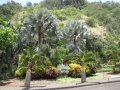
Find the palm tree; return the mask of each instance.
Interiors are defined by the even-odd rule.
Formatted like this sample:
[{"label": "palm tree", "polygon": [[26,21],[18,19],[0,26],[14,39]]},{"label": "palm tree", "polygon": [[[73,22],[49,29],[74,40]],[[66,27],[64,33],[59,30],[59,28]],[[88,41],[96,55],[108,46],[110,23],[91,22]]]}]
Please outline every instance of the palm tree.
[{"label": "palm tree", "polygon": [[86,37],[90,35],[90,33],[88,32],[86,27],[81,21],[77,20],[71,20],[67,22],[64,26],[63,30],[59,32],[59,39],[64,41],[64,45],[67,49],[68,48],[74,52],[71,53],[75,54],[79,54],[82,53],[82,48],[80,48],[80,46],[83,47],[84,44],[85,46]]},{"label": "palm tree", "polygon": [[88,52],[84,52],[81,54],[76,54],[75,57],[77,57],[77,62],[79,62],[82,66],[82,71],[81,75],[82,73],[81,77],[81,81],[82,83],[86,82],[86,75],[85,68],[84,68],[86,64],[90,64],[89,65],[93,64],[97,62],[97,60],[94,54],[92,53],[94,52],[89,51]]},{"label": "palm tree", "polygon": [[24,28],[23,26],[21,30],[24,34],[25,33],[23,37],[25,37],[22,39],[28,42],[28,43],[30,42],[34,42],[36,45],[36,49],[37,51],[41,51],[42,49],[43,44],[47,44],[48,47],[55,47],[53,43],[56,39],[58,29],[58,25],[56,17],[50,12],[45,8],[39,8],[39,9],[30,13],[27,18],[25,18],[23,22],[24,24]]},{"label": "palm tree", "polygon": [[[87,37],[91,34],[88,32],[86,27],[81,21],[77,20],[71,20],[69,21],[65,24],[63,29],[62,32],[59,32],[59,39],[64,41],[64,45],[65,47],[70,49],[71,50],[73,55],[77,54],[81,54],[82,52],[82,48],[80,48],[80,46],[83,47],[84,46],[86,42],[85,42]],[[82,79],[81,77],[82,80],[80,81],[85,82],[86,80],[85,81],[86,77],[86,76],[84,68],[83,67],[82,74]],[[84,58],[83,59],[84,61]]]},{"label": "palm tree", "polygon": [[113,70],[114,73],[115,71],[115,69],[116,65],[120,63],[120,49],[114,45],[115,46],[111,46],[106,52],[106,56],[108,59],[108,64],[112,66]]},{"label": "palm tree", "polygon": [[31,65],[32,67],[37,61],[40,57],[40,54],[34,52],[33,48],[29,47],[25,48],[27,49],[24,49],[22,54],[20,55],[19,60],[19,66],[17,67],[26,66],[30,66],[31,69]]}]

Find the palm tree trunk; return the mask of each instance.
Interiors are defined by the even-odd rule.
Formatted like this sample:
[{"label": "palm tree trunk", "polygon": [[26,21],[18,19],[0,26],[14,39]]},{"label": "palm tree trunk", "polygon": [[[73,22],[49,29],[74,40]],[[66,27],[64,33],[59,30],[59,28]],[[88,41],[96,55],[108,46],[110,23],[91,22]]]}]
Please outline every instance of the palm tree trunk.
[{"label": "palm tree trunk", "polygon": [[38,37],[38,41],[39,47],[41,50],[42,44],[42,30],[39,30]]},{"label": "palm tree trunk", "polygon": [[83,65],[82,67],[81,77],[81,81],[82,83],[86,82],[86,73]]}]

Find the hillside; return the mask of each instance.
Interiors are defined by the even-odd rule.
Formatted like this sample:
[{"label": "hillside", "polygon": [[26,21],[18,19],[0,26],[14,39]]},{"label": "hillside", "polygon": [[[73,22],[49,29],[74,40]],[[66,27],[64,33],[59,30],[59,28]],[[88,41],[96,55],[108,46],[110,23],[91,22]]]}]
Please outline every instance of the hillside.
[{"label": "hillside", "polygon": [[[93,35],[97,36],[95,35],[102,37],[103,38],[104,37],[104,33],[107,33],[106,28],[105,26],[101,26],[96,23],[95,22],[95,27],[92,27],[86,24],[86,22],[85,22],[89,16],[85,16],[87,15],[81,13],[79,9],[72,7],[64,7],[63,9],[51,10],[50,11],[54,14],[56,15],[59,20],[59,23],[64,23],[68,20],[72,19],[76,19],[82,21],[87,27],[89,32],[90,31]],[[21,24],[23,19],[28,15],[28,11],[26,10],[19,12],[14,15],[11,19],[11,23],[16,26],[19,24]],[[66,15],[66,13],[68,14],[70,15]]]},{"label": "hillside", "polygon": [[[50,12],[51,12],[55,15],[56,15],[59,21],[60,27],[62,28],[64,24],[67,20],[75,19],[76,20],[80,20],[86,25],[87,25],[88,30],[95,36],[99,37],[103,39],[107,36],[107,40],[108,38],[111,39],[109,36],[110,35],[115,42],[118,42],[120,37],[120,24],[117,23],[120,23],[119,17],[120,13],[119,14],[120,8],[120,4],[118,3],[113,2],[109,2],[101,3],[103,2],[88,3],[82,6],[78,7],[74,6],[75,5],[71,3],[71,5],[63,5],[63,6],[59,3],[54,2],[50,1],[49,4],[46,2],[41,3],[35,6],[33,6],[23,7],[20,12],[16,13],[11,19],[11,22],[16,26],[21,23],[22,23],[23,19],[32,11],[37,9],[38,8],[48,8]],[[53,4],[54,4],[54,6],[50,6],[50,3]],[[56,5],[58,4],[60,5]]]}]

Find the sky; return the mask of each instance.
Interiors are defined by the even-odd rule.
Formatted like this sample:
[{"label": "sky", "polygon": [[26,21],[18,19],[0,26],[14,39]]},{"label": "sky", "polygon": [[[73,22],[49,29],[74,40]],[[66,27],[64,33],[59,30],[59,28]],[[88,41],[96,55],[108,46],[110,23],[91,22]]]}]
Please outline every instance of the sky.
[{"label": "sky", "polygon": [[[29,1],[33,3],[38,3],[43,0],[14,0],[14,1],[22,4],[23,6],[26,5],[27,2]],[[4,4],[2,3],[7,3],[8,1],[12,1],[10,0],[0,0],[0,5]],[[110,1],[119,2],[120,4],[120,0],[101,0],[103,2]],[[89,2],[100,1],[100,0],[86,0]]]}]

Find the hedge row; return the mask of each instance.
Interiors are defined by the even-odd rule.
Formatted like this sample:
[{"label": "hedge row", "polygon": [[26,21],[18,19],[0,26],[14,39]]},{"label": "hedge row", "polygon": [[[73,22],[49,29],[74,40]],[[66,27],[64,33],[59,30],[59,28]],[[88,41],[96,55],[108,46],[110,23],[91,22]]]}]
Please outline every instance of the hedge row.
[{"label": "hedge row", "polygon": [[[71,77],[81,77],[81,74],[82,66],[78,65],[80,64],[71,63],[68,65],[62,64],[57,67],[57,68],[53,66],[49,66],[39,65],[41,66],[37,65],[34,65],[32,68],[31,73],[32,79],[49,78],[51,79],[52,78],[56,78],[60,75],[67,75]],[[25,78],[25,76],[27,71],[27,67],[20,67],[20,69],[19,67],[15,73],[15,76],[21,78]],[[93,66],[89,65],[85,65],[85,68],[84,66],[86,73],[86,75],[90,75],[94,73],[96,73],[96,68]]]}]

